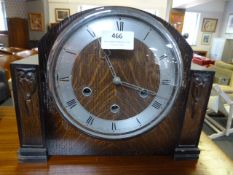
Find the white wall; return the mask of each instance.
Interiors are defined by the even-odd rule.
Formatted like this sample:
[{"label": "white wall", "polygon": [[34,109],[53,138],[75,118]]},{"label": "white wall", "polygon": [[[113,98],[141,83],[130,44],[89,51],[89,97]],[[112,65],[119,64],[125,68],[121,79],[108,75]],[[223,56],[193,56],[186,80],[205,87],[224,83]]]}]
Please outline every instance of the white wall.
[{"label": "white wall", "polygon": [[225,1],[223,0],[212,0],[212,1],[205,3],[203,3],[199,5],[192,7],[191,7],[186,10],[190,11],[189,10],[201,12],[223,12],[225,7]]},{"label": "white wall", "polygon": [[167,0],[162,0],[164,1],[158,0],[110,0],[112,1],[106,0],[48,0],[49,2],[49,22],[51,23],[55,22],[55,8],[69,8],[71,13],[71,15],[78,12],[79,10],[80,5],[88,5],[107,6],[115,5],[120,6],[126,6],[138,8],[143,9],[154,9],[158,12],[158,16],[159,16],[164,19],[166,18],[167,4]]},{"label": "white wall", "polygon": [[[173,6],[171,7],[176,8],[185,8],[185,9],[189,8],[203,4],[208,3],[206,2],[215,1],[213,0],[173,0]],[[221,0],[215,0],[218,1],[223,1]]]},{"label": "white wall", "polygon": [[[201,15],[199,27],[198,32],[199,30],[197,37],[197,44],[194,46],[192,46],[193,50],[202,50],[207,51],[207,57],[209,53],[210,52],[212,39],[219,36],[220,30],[222,23],[222,17],[223,13],[221,12],[202,12]],[[213,18],[218,19],[217,27],[215,32],[213,34],[212,32],[211,41],[209,45],[203,45],[201,42],[203,33],[206,33],[201,31],[203,20],[203,18]]]},{"label": "white wall", "polygon": [[42,3],[43,1],[43,5],[44,17],[45,31],[49,30],[48,29],[49,23],[49,5],[48,0],[43,0]]},{"label": "white wall", "polygon": [[[43,16],[44,18],[44,12],[43,8],[44,10],[43,2],[40,0],[37,0],[33,1],[28,1],[26,4],[27,8],[27,12],[30,13],[41,13]],[[45,26],[45,21],[44,24],[44,31],[31,31],[29,28],[29,36],[30,40],[38,40],[45,34],[47,26]]]},{"label": "white wall", "polygon": [[8,0],[4,1],[5,3],[6,9],[6,13],[7,17],[12,17],[27,18],[28,16],[26,5],[26,2],[21,0]]},{"label": "white wall", "polygon": [[220,35],[220,34],[222,23],[223,14],[224,14],[225,1],[216,1],[216,0],[204,4],[186,9],[186,11],[193,12],[197,12],[201,14],[197,39],[197,44],[194,46],[192,46],[193,50],[203,50],[208,52],[207,55],[207,57],[211,48],[211,42],[210,45],[205,45],[201,44],[201,41],[203,33],[201,30],[203,21],[203,18],[213,18],[218,19],[217,27],[216,30],[212,35],[211,39],[213,39],[213,37],[219,37]]},{"label": "white wall", "polygon": [[233,0],[229,0],[228,3],[227,1],[225,7],[224,12],[222,25],[221,32],[221,37],[228,38],[229,38],[233,39],[233,34],[227,34],[225,33],[228,20],[229,15],[232,14],[233,14]]}]

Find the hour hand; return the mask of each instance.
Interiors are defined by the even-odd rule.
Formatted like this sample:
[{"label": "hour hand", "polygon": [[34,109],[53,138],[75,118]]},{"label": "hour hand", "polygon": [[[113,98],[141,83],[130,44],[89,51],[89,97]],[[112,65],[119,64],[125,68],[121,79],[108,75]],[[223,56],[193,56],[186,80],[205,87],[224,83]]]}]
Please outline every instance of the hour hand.
[{"label": "hour hand", "polygon": [[120,85],[124,86],[128,88],[135,89],[133,90],[139,91],[142,96],[146,96],[150,94],[151,95],[155,96],[156,94],[156,92],[150,90],[136,85],[128,83],[128,82],[123,81],[122,82],[120,78],[116,76],[116,77],[113,78],[113,83],[116,85]]},{"label": "hour hand", "polygon": [[[102,55],[101,52],[103,52],[103,56],[103,57],[107,64],[110,70],[113,77],[116,77],[116,73],[112,64],[110,60],[109,55],[112,53],[108,50],[106,50],[110,53],[109,54],[107,53],[102,49],[99,50],[99,55]],[[99,38],[98,41],[100,46],[98,47],[101,47],[101,43]]]}]

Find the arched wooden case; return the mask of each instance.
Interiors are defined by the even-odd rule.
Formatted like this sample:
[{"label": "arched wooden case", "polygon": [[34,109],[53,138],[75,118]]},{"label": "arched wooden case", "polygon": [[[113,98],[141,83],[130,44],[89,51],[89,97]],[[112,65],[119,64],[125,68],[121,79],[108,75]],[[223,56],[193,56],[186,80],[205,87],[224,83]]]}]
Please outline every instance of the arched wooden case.
[{"label": "arched wooden case", "polygon": [[[20,139],[20,145],[19,158],[22,160],[45,160],[47,156],[58,155],[106,155],[110,156],[115,155],[173,155],[179,159],[197,159],[199,153],[198,144],[212,82],[213,78],[213,72],[194,70],[190,69],[193,53],[191,48],[179,33],[169,24],[160,18],[152,16],[157,20],[164,25],[166,29],[170,32],[178,45],[182,58],[184,70],[183,81],[183,85],[179,94],[170,112],[166,118],[152,129],[142,134],[132,138],[119,140],[108,140],[96,138],[86,135],[64,119],[59,113],[48,86],[47,65],[48,57],[54,42],[59,34],[75,19],[82,17],[83,13],[89,13],[90,10],[78,13],[66,19],[50,30],[41,40],[39,44],[39,65],[35,64],[12,64],[12,74],[15,95],[17,117]],[[28,70],[28,68],[33,68],[32,72],[35,79],[34,83],[36,88],[31,95],[31,103],[26,99],[23,103],[21,96],[27,92],[31,88],[26,88],[27,85],[22,86],[19,74],[19,70]],[[28,121],[26,115],[32,115],[36,120]],[[27,129],[33,122],[36,123],[35,128]],[[33,109],[27,110],[33,105]]]}]

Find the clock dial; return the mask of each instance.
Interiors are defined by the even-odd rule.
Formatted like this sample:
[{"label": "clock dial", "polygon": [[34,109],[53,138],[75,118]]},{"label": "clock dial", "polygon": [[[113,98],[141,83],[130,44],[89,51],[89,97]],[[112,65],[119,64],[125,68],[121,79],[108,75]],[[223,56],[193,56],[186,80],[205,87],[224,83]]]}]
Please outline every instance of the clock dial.
[{"label": "clock dial", "polygon": [[[67,27],[68,29],[59,36],[50,54],[48,67],[50,88],[60,112],[62,113],[63,117],[69,121],[75,126],[90,135],[107,139],[118,139],[132,137],[145,132],[160,122],[168,114],[181,86],[183,69],[180,54],[175,42],[165,28],[153,18],[145,13],[133,10],[129,15],[128,10],[106,11],[104,8],[96,11],[97,18],[93,15],[87,16],[83,20],[79,19]],[[116,50],[111,49],[107,50],[101,49],[101,39],[106,31],[129,31],[134,33],[134,50]]]},{"label": "clock dial", "polygon": [[[155,97],[155,95],[146,94],[147,92],[143,95],[142,92],[120,85],[113,84],[113,77],[104,58],[103,57],[105,50],[102,50],[97,39],[84,48],[74,62],[71,74],[72,74],[72,86],[76,98],[83,107],[92,114],[100,118],[108,120],[119,120],[131,118],[144,110],[152,102]],[[113,50],[108,50],[110,59],[117,76],[122,80],[132,84],[139,85],[144,88],[157,92],[160,80],[159,65],[155,63],[155,57],[149,48],[141,42],[135,39],[135,49],[131,51],[121,50],[123,51]],[[84,91],[85,87],[89,87],[93,93],[89,96],[86,96]],[[116,104],[118,110],[113,110],[112,104]]]}]

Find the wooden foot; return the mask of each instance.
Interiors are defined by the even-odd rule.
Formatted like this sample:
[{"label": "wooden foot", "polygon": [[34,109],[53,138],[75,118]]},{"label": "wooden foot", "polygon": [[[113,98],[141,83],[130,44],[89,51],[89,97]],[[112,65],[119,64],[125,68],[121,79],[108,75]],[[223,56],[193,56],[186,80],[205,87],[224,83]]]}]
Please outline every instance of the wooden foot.
[{"label": "wooden foot", "polygon": [[18,156],[19,156],[19,160],[23,162],[40,162],[47,161],[47,150],[44,148],[20,148]]},{"label": "wooden foot", "polygon": [[199,158],[200,150],[196,147],[191,147],[179,146],[181,147],[176,148],[174,154],[174,159],[177,160],[197,160]]}]

